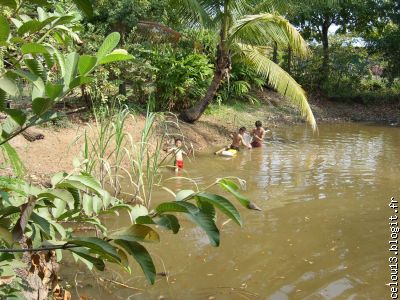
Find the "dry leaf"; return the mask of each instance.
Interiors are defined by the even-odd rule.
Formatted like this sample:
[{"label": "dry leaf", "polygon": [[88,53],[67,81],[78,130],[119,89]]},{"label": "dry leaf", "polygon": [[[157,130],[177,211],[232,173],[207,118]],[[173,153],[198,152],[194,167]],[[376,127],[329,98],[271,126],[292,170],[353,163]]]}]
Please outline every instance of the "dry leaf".
[{"label": "dry leaf", "polygon": [[1,276],[0,279],[0,286],[2,285],[6,285],[11,284],[13,280],[16,277],[13,275],[9,276]]}]

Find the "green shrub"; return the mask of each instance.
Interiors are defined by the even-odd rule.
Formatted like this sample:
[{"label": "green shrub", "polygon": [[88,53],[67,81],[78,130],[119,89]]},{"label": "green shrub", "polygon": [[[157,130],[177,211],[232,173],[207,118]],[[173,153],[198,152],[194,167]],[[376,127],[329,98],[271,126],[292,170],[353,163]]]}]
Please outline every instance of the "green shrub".
[{"label": "green shrub", "polygon": [[196,53],[190,54],[181,53],[171,48],[166,48],[165,51],[156,51],[152,53],[152,65],[157,69],[155,82],[156,94],[156,99],[155,108],[158,110],[168,110],[179,111],[192,106],[197,101],[205,95],[213,74],[213,67],[208,59],[205,55]]}]

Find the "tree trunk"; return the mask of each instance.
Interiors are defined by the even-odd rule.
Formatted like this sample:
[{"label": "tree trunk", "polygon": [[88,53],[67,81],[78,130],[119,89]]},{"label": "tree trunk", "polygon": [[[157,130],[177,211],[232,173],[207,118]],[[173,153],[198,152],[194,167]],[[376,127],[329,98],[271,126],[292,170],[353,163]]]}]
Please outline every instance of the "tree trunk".
[{"label": "tree trunk", "polygon": [[287,66],[287,71],[290,75],[291,74],[292,58],[292,54],[293,52],[291,47],[289,45],[288,50]]},{"label": "tree trunk", "polygon": [[277,42],[274,42],[273,51],[273,62],[277,64],[278,64],[278,47]]},{"label": "tree trunk", "polygon": [[211,102],[214,98],[219,88],[222,81],[226,78],[229,73],[231,69],[231,61],[230,54],[228,48],[227,40],[229,28],[230,16],[228,12],[228,0],[224,0],[224,8],[223,19],[221,28],[220,33],[220,42],[217,48],[217,56],[214,75],[213,79],[210,85],[204,98],[192,107],[188,109],[181,112],[179,116],[181,120],[189,123],[193,123],[199,119],[204,112],[207,107]]},{"label": "tree trunk", "polygon": [[181,120],[186,121],[184,122],[192,123],[198,120],[204,112],[207,107],[211,102],[214,98],[217,92],[222,81],[227,75],[227,71],[215,70],[213,79],[210,85],[204,98],[191,108],[186,110],[182,111],[179,116]]},{"label": "tree trunk", "polygon": [[323,23],[322,28],[322,35],[323,55],[323,61],[322,68],[323,80],[327,79],[329,75],[329,43],[328,34],[329,28],[331,24],[329,17],[326,16]]},{"label": "tree trunk", "polygon": [[91,97],[89,93],[87,93],[85,86],[86,85],[82,85],[81,88],[81,92],[82,98],[89,109],[92,107],[92,102]]}]

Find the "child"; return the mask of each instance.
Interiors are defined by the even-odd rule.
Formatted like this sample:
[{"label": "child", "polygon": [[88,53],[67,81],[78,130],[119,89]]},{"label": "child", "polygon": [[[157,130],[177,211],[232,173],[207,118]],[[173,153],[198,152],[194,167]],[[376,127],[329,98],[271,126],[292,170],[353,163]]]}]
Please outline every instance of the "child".
[{"label": "child", "polygon": [[253,148],[252,147],[250,144],[246,143],[246,142],[243,137],[243,135],[246,131],[246,129],[245,127],[241,127],[237,133],[231,134],[232,142],[230,149],[233,149],[239,151],[241,145],[243,145],[249,149]]},{"label": "child", "polygon": [[183,169],[183,155],[189,156],[192,150],[191,148],[188,152],[187,154],[182,148],[182,139],[180,138],[175,138],[175,147],[172,148],[167,151],[169,153],[174,152],[175,158],[175,163],[174,161],[175,168],[175,172],[177,172],[181,169]]},{"label": "child", "polygon": [[252,134],[253,138],[253,142],[251,143],[252,147],[256,148],[257,147],[261,147],[265,135],[265,131],[263,127],[262,126],[262,122],[258,120],[258,121],[255,122],[255,129],[253,129]]}]

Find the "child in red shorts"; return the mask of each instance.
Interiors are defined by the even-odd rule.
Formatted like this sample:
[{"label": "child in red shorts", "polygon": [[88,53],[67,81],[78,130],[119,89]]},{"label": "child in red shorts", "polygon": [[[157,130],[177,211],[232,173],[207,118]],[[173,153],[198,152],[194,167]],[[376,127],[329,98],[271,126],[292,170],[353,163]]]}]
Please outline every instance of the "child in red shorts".
[{"label": "child in red shorts", "polygon": [[187,155],[186,156],[190,155],[191,151],[191,149],[190,149],[187,154],[182,148],[182,141],[180,138],[176,138],[175,141],[175,147],[172,148],[168,150],[168,153],[174,152],[175,158],[175,164],[174,162],[175,167],[175,171],[178,172],[181,168],[182,170],[184,165],[183,162],[183,155]]}]

